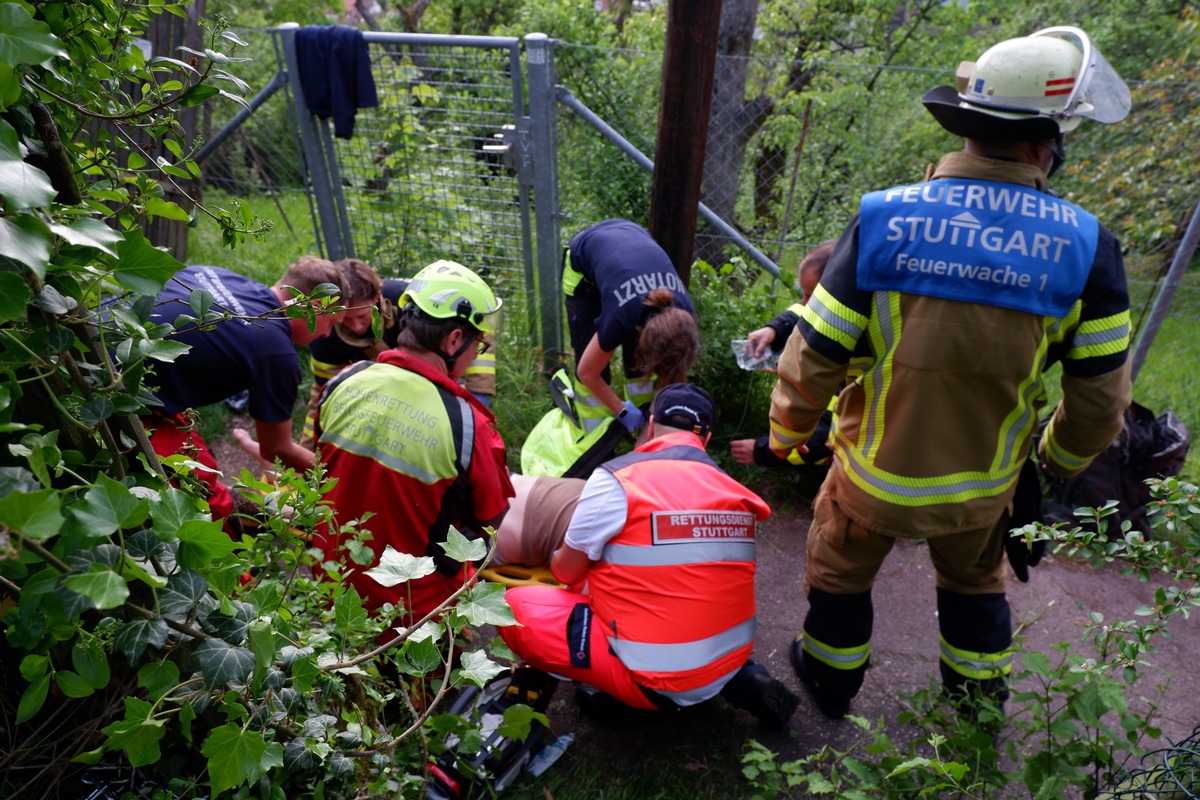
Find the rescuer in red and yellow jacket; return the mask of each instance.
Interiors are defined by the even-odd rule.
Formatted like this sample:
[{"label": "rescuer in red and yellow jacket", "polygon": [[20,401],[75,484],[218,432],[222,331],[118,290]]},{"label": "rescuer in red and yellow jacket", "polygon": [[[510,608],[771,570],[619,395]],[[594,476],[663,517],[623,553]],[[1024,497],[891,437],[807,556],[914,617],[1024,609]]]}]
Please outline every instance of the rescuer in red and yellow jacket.
[{"label": "rescuer in red and yellow jacket", "polygon": [[783,728],[799,700],[750,659],[755,629],[754,581],[756,525],[771,513],[763,500],[723,472],[705,453],[714,412],[711,397],[691,384],[671,384],[655,396],[646,444],[599,467],[583,488],[563,542],[550,561],[555,578],[570,586],[586,584],[586,593],[546,586],[512,587],[505,593],[519,624],[498,629],[507,644],[532,667],[588,685],[634,709],[668,709],[696,704],[721,694],[734,705],[749,710],[768,726]]},{"label": "rescuer in red and yellow jacket", "polygon": [[[817,498],[806,546],[805,592],[810,604],[801,636],[792,645],[792,665],[826,717],[844,717],[869,665],[873,616],[871,593],[876,574],[897,538],[925,538],[936,573],[941,677],[949,693],[1007,697],[1012,631],[1006,594],[1006,548],[1017,563],[1008,535],[1014,493],[1047,399],[1045,371],[1061,361],[1062,398],[1040,442],[1039,461],[1061,478],[1078,473],[1119,434],[1131,396],[1129,365],[1129,302],[1120,244],[1089,212],[1048,192],[1048,180],[1064,157],[1064,138],[1085,116],[1107,123],[1119,121],[1131,107],[1129,91],[1079,29],[1058,26],[1000,43],[959,69],[960,85],[933,88],[921,100],[940,125],[964,139],[963,151],[945,155],[923,183],[868,193],[839,242],[779,361],[770,415],[771,448],[781,455],[805,441],[833,393],[839,390],[833,464]],[[843,389],[849,364],[864,358],[864,372]]]},{"label": "rescuer in red and yellow jacket", "polygon": [[[489,410],[457,382],[481,345],[484,334],[495,331],[494,315],[501,305],[481,278],[461,264],[439,260],[415,275],[399,302],[403,321],[396,348],[381,353],[376,362],[362,361],[328,381],[314,420],[318,451],[329,477],[337,481],[328,495],[340,524],[373,514],[362,526],[373,534],[366,544],[374,553],[374,563],[358,564],[348,558],[341,529],[319,528],[317,538],[327,560],[345,564],[345,578],[374,609],[388,602],[406,607],[403,623],[413,622],[437,607],[465,582],[469,567],[448,557],[440,546],[452,525],[469,537],[501,522],[513,493],[506,466],[505,450]],[[379,564],[387,548],[414,556],[433,557],[437,572],[389,587],[365,573]]]}]

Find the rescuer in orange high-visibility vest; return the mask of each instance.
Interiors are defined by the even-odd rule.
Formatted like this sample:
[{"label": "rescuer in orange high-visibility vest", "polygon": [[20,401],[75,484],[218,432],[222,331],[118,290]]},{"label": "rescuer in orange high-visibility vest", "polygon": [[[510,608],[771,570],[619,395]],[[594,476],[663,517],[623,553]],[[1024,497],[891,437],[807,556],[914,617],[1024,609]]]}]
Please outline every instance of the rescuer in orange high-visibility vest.
[{"label": "rescuer in orange high-visibility vest", "polygon": [[[510,587],[506,595],[519,624],[498,629],[507,644],[532,667],[594,687],[611,707],[615,701],[637,709],[668,709],[697,704],[720,694],[773,728],[784,728],[798,702],[797,697],[750,659],[755,630],[755,526],[770,515],[767,503],[722,471],[705,453],[714,414],[713,402],[705,391],[690,384],[671,384],[655,396],[646,444],[599,467],[583,488],[562,545],[550,560],[555,578],[570,586],[587,583],[587,593],[547,586]],[[582,699],[595,707],[597,694],[584,691]]]}]

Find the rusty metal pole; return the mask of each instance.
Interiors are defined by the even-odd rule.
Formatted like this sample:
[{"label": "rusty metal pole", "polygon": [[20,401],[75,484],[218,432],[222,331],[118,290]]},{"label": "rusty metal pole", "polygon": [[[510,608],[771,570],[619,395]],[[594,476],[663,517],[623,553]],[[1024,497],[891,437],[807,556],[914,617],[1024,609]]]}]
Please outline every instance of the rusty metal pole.
[{"label": "rusty metal pole", "polygon": [[714,73],[721,13],[721,0],[669,0],[658,133],[651,190],[649,231],[670,257],[685,285],[689,284],[695,237],[706,141],[714,82]]}]

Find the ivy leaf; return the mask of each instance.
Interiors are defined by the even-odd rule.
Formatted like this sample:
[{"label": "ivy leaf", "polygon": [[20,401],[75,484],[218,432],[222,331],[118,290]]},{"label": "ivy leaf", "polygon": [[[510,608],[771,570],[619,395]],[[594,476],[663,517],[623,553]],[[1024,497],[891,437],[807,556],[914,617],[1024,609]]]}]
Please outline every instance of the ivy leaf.
[{"label": "ivy leaf", "polygon": [[99,565],[93,565],[87,573],[67,576],[62,583],[66,588],[88,598],[96,609],[104,610],[121,606],[129,596],[128,586],[122,577],[112,570]]},{"label": "ivy leaf", "polygon": [[156,701],[164,696],[179,683],[179,669],[172,661],[151,662],[142,666],[138,673],[138,685],[146,690],[149,696]]},{"label": "ivy leaf", "polygon": [[[66,297],[54,287],[47,285],[38,293],[33,298],[34,305],[51,315],[65,315],[75,308],[78,304],[74,298]],[[60,352],[65,347],[54,347],[48,342],[51,352]]]},{"label": "ivy leaf", "polygon": [[109,725],[101,730],[110,736],[105,746],[110,750],[124,750],[128,756],[131,766],[138,767],[157,762],[161,757],[159,742],[165,734],[164,722],[153,717],[153,705],[136,697],[124,697],[126,712],[124,719]]},{"label": "ivy leaf", "polygon": [[55,682],[64,695],[74,698],[82,698],[87,697],[94,693],[95,689],[76,673],[68,670],[59,670],[54,673]]},{"label": "ivy leaf", "polygon": [[220,93],[219,88],[208,84],[195,84],[191,86],[180,95],[178,102],[181,107],[189,107],[201,104],[211,97],[215,96]]},{"label": "ivy leaf", "polygon": [[504,596],[505,588],[503,584],[482,581],[473,585],[464,597],[460,598],[454,610],[467,619],[470,624],[474,626],[489,624],[500,626],[512,625],[516,623],[515,617]]},{"label": "ivy leaf", "polygon": [[91,247],[115,257],[117,253],[114,247],[124,239],[121,233],[111,228],[101,220],[90,218],[82,218],[69,225],[56,224],[52,223],[50,227],[53,232],[69,244],[77,246]]},{"label": "ivy leaf", "polygon": [[487,542],[483,539],[468,539],[458,531],[455,527],[451,526],[448,531],[447,540],[441,545],[449,557],[461,563],[477,561],[484,558],[487,553]]},{"label": "ivy leaf", "polygon": [[89,427],[94,427],[113,416],[115,409],[112,401],[106,397],[96,397],[84,404],[80,410],[80,420]]},{"label": "ivy leaf", "polygon": [[[49,262],[51,237],[48,227],[37,218],[27,214],[18,214],[10,216],[0,217],[0,256],[4,256],[29,267],[39,278],[44,279]],[[0,161],[0,175],[11,165]],[[3,195],[4,186],[0,183],[0,195]],[[1,9],[9,6],[0,4]]]},{"label": "ivy leaf", "polygon": [[169,631],[166,621],[159,619],[134,619],[127,622],[119,628],[113,641],[113,645],[124,654],[128,661],[135,662],[141,657],[147,646],[154,645],[156,649],[167,643],[167,635]]},{"label": "ivy leaf", "polygon": [[482,688],[490,680],[506,670],[504,666],[490,660],[486,654],[480,651],[462,653],[460,677]]},{"label": "ivy leaf", "polygon": [[335,619],[338,626],[342,631],[355,631],[360,630],[367,620],[367,615],[360,597],[352,585],[334,602]]},{"label": "ivy leaf", "polygon": [[239,724],[231,723],[214,729],[201,749],[202,754],[208,758],[208,766],[212,784],[213,795],[218,797],[223,791],[245,784],[253,784],[262,778],[270,769],[283,766],[283,747],[277,742],[267,742],[262,733],[244,730]]},{"label": "ivy leaf", "polygon": [[408,639],[401,650],[403,660],[396,663],[397,668],[404,673],[412,675],[424,675],[430,673],[440,665],[442,661],[435,639],[425,638],[420,640]]},{"label": "ivy leaf", "polygon": [[250,624],[248,640],[249,647],[255,658],[255,665],[253,679],[253,685],[257,687],[266,671],[275,661],[275,647],[273,626],[270,617],[259,617]]},{"label": "ivy leaf", "polygon": [[254,669],[256,657],[250,650],[233,646],[219,639],[206,639],[197,646],[195,653],[203,670],[206,684],[213,687],[224,685],[232,681],[244,682]]},{"label": "ivy leaf", "polygon": [[47,489],[29,493],[12,492],[0,500],[0,522],[10,529],[19,532],[31,538],[46,539],[53,537],[61,530],[64,518],[60,510],[61,502],[57,492]]},{"label": "ivy leaf", "polygon": [[145,237],[140,228],[126,232],[123,241],[118,248],[118,258],[116,262],[114,277],[121,286],[142,295],[156,295],[173,275],[183,268],[183,264],[168,254],[154,247]]},{"label": "ivy leaf", "polygon": [[141,530],[126,538],[126,549],[129,556],[134,559],[160,558],[168,552],[168,546],[150,530]]},{"label": "ivy leaf", "polygon": [[154,531],[162,541],[173,541],[177,538],[175,533],[187,520],[201,519],[202,515],[194,506],[190,497],[174,487],[170,487],[161,495],[159,501],[152,504],[150,510],[150,515],[153,522]]},{"label": "ivy leaf", "polygon": [[401,583],[421,578],[433,573],[436,569],[433,559],[425,556],[418,557],[398,551],[388,545],[380,558],[379,566],[366,571],[367,575],[383,586],[391,587]]},{"label": "ivy leaf", "polygon": [[144,209],[147,215],[161,217],[177,221],[188,222],[190,218],[187,212],[175,203],[156,197],[151,196],[147,198],[144,205]]},{"label": "ivy leaf", "polygon": [[35,20],[22,4],[0,4],[0,62],[12,65],[27,64],[36,65],[54,56],[69,57],[45,23]]},{"label": "ivy leaf", "polygon": [[14,724],[20,724],[34,717],[45,702],[48,692],[51,676],[48,672],[31,683],[24,692],[19,702]]},{"label": "ivy leaf", "polygon": [[185,617],[195,607],[206,594],[208,587],[207,580],[201,575],[189,569],[169,576],[167,587],[159,592],[159,611],[165,616]]},{"label": "ivy leaf", "polygon": [[9,272],[0,272],[0,324],[24,317],[30,297],[30,288],[21,277],[15,273]]},{"label": "ivy leaf", "polygon": [[144,521],[149,509],[149,503],[134,496],[126,486],[101,474],[94,485],[84,494],[84,500],[70,508],[86,535],[97,538],[110,535],[122,527],[134,527]]},{"label": "ivy leaf", "polygon": [[210,566],[233,553],[237,546],[222,529],[221,521],[211,521],[200,519],[192,519],[180,526],[177,532],[180,541],[176,556],[177,562],[182,566],[189,569],[199,569]]}]

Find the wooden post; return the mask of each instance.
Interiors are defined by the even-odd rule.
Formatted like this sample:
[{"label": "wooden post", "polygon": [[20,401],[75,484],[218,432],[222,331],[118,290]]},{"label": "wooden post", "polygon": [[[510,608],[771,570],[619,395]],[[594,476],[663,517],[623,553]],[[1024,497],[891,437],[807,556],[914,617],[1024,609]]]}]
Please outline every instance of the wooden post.
[{"label": "wooden post", "polygon": [[712,99],[715,64],[721,13],[721,0],[670,0],[669,4],[659,121],[651,195],[649,231],[670,257],[685,285],[689,284],[695,237],[709,115]]}]

